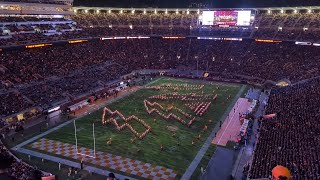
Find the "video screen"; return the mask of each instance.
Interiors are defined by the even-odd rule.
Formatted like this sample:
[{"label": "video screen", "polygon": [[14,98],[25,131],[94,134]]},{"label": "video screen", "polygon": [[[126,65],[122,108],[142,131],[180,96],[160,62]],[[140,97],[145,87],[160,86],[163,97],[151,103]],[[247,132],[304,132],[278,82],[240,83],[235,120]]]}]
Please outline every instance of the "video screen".
[{"label": "video screen", "polygon": [[201,16],[199,18],[199,24],[202,25],[206,26],[219,25],[240,26],[250,26],[251,18],[251,11],[203,11]]},{"label": "video screen", "polygon": [[238,12],[234,11],[218,11],[214,12],[214,21],[216,25],[231,25],[233,26],[237,24],[237,22]]}]

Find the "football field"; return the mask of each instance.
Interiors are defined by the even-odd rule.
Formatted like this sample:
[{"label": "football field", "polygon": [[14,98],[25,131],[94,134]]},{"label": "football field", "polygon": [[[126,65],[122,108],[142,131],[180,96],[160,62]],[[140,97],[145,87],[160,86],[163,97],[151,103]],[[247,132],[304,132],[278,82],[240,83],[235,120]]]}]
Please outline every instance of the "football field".
[{"label": "football field", "polygon": [[[218,125],[221,117],[234,99],[241,87],[240,85],[210,82],[205,81],[167,78],[161,78],[151,83],[132,94],[108,105],[104,108],[83,117],[59,129],[28,145],[28,149],[78,162],[84,157],[80,153],[85,155],[85,162],[95,167],[108,170],[128,176],[139,178],[160,178],[177,179],[181,177],[196,155],[215,126]],[[75,132],[77,136],[77,149],[76,147]],[[93,134],[93,123],[94,127],[95,145]]]}]

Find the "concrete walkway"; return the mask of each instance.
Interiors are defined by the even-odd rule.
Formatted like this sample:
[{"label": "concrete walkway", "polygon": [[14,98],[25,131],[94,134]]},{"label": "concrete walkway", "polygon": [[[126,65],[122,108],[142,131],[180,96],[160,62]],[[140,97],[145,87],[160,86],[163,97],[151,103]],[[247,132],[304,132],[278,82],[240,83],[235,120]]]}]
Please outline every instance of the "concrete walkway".
[{"label": "concrete walkway", "polygon": [[[233,177],[237,180],[241,180],[243,176],[243,167],[247,164],[251,162],[253,155],[255,146],[257,139],[256,140],[257,134],[258,124],[257,120],[254,121],[254,122],[252,134],[247,145],[241,148],[239,155],[232,172]],[[265,104],[262,102],[267,102],[268,96],[266,93],[261,93],[259,97],[259,100],[260,104],[255,114],[254,114],[256,118],[257,118],[263,115],[264,113],[264,108]]]},{"label": "concrete walkway", "polygon": [[261,90],[259,89],[250,88],[246,94],[246,97],[244,98],[250,99],[254,99],[258,100],[260,96],[261,92]]},{"label": "concrete walkway", "polygon": [[[213,140],[215,136],[215,133],[220,129],[219,124],[218,122],[217,124],[205,142],[201,148],[198,152],[194,159],[186,170],[182,177],[181,176],[181,180],[187,180],[191,178],[191,177],[204,155],[207,151]],[[232,102],[227,109],[223,115],[220,119],[221,123],[222,122],[225,120],[229,113],[232,109],[237,100],[239,99],[246,87],[246,86],[243,85],[235,97]]]},{"label": "concrete walkway", "polygon": [[209,162],[206,170],[201,177],[201,180],[228,180],[229,175],[230,176],[235,158],[236,158],[236,154],[234,150],[232,150],[220,147],[217,147],[217,148],[214,155]]}]

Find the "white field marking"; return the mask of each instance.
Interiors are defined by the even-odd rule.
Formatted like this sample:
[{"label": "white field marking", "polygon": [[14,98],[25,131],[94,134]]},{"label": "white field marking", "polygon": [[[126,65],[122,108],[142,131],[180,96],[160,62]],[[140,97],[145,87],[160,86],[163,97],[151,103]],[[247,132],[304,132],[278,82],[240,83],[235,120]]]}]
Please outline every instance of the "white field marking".
[{"label": "white field marking", "polygon": [[97,156],[93,156],[80,153],[77,153],[77,155],[79,155],[89,157],[95,159],[96,157]]}]

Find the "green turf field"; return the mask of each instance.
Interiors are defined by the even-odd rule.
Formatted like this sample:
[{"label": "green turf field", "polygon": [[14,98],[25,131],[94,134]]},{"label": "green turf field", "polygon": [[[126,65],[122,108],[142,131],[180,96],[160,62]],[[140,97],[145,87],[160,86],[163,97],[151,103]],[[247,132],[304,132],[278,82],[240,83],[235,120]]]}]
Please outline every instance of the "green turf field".
[{"label": "green turf field", "polygon": [[[192,161],[208,136],[236,95],[240,89],[240,85],[216,83],[192,80],[164,78],[155,81],[147,87],[166,84],[174,84],[205,85],[202,89],[197,90],[177,89],[170,89],[166,88],[158,90],[143,88],[134,93],[107,106],[112,110],[118,110],[126,117],[134,115],[143,120],[152,127],[151,133],[147,134],[145,138],[141,140],[136,140],[133,143],[129,140],[135,136],[127,129],[120,131],[116,130],[114,125],[109,124],[103,127],[101,121],[103,110],[101,109],[76,121],[77,126],[78,144],[80,146],[93,149],[92,128],[92,122],[95,122],[96,150],[118,155],[169,168],[178,172],[178,178],[182,176],[186,169]],[[217,99],[213,101],[207,112],[201,117],[195,115],[192,110],[183,104],[187,103],[180,100],[171,100],[163,101],[148,98],[151,96],[174,92],[181,94],[190,93],[190,92],[207,95],[214,94],[218,95]],[[189,128],[176,121],[171,120],[167,120],[156,114],[149,115],[145,109],[143,100],[146,99],[151,102],[157,102],[164,107],[176,107],[196,117],[195,123]],[[72,144],[75,144],[74,127],[72,123],[44,137],[45,138]],[[146,128],[139,123],[131,121],[130,124],[137,132],[143,132]],[[112,137],[112,145],[107,145],[107,140]],[[200,132],[206,124],[209,130]],[[200,133],[201,135],[200,141],[194,138]],[[117,119],[119,124],[123,124],[123,120]],[[175,130],[175,137],[172,132],[172,126]],[[171,111],[175,114],[182,116],[175,111]],[[162,143],[164,150],[159,149]],[[194,139],[195,144],[191,145]],[[227,99],[228,95],[231,98]]]}]

